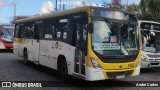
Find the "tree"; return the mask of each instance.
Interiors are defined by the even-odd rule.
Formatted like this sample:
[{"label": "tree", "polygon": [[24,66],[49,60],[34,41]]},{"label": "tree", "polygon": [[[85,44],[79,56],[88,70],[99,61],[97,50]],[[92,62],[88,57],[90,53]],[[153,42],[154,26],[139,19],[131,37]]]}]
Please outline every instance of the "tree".
[{"label": "tree", "polygon": [[115,5],[121,5],[121,0],[112,0],[112,4]]},{"label": "tree", "polygon": [[114,8],[121,9],[122,8],[121,1],[122,0],[112,0],[113,9]]},{"label": "tree", "polygon": [[158,18],[160,13],[160,0],[141,0],[140,3],[140,8],[142,12],[143,16],[144,15],[148,12],[150,12],[154,18]]},{"label": "tree", "polygon": [[127,6],[127,11],[130,12],[135,13],[139,13],[139,5],[134,3]]},{"label": "tree", "polygon": [[106,1],[102,0],[103,2],[102,6],[109,8],[114,8],[119,9],[123,8],[121,4],[121,0],[112,0],[111,3],[107,3]]}]

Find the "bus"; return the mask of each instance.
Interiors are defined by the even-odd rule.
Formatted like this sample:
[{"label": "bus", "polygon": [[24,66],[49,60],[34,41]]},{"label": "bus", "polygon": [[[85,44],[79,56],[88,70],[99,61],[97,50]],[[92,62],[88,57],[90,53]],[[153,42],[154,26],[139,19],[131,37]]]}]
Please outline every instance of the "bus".
[{"label": "bus", "polygon": [[14,29],[14,25],[0,25],[0,50],[9,49],[13,49],[13,37]]},{"label": "bus", "polygon": [[86,6],[84,7],[74,8],[74,9],[48,14],[20,20],[16,21],[15,28],[14,49],[14,53],[22,59],[27,64],[28,60],[41,65],[57,70],[62,78],[67,78],[67,76],[74,76],[88,81],[92,81],[110,79],[118,79],[133,76],[139,75],[140,70],[140,66],[139,61],[141,57],[140,36],[139,37],[140,32],[138,29],[138,22],[135,14],[113,9],[101,7],[96,7]]},{"label": "bus", "polygon": [[139,21],[138,22],[141,33],[142,43],[142,53],[141,64],[141,68],[159,67],[160,67],[160,24],[159,22],[151,21],[141,21],[143,20]]}]

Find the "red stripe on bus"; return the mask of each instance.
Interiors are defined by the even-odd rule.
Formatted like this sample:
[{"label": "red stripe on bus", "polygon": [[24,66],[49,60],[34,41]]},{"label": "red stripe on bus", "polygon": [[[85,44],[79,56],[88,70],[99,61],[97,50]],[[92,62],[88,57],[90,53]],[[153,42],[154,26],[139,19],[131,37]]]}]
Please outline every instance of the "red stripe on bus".
[{"label": "red stripe on bus", "polygon": [[5,43],[0,39],[0,42],[4,45],[5,49],[7,46],[9,48],[13,48],[13,44]]}]

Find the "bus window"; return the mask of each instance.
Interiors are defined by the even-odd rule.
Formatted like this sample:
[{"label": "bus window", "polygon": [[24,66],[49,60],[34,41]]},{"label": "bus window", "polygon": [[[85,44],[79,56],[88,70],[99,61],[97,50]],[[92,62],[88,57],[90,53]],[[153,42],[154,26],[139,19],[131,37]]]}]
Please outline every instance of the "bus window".
[{"label": "bus window", "polygon": [[60,19],[57,26],[57,38],[66,39],[68,38],[69,28],[68,29],[69,24],[68,20],[70,19]]},{"label": "bus window", "polygon": [[34,24],[28,24],[24,25],[24,27],[22,29],[21,37],[32,38],[33,38],[34,26]]},{"label": "bus window", "polygon": [[20,26],[18,25],[16,25],[15,30],[14,37],[18,37],[19,29],[20,31]]},{"label": "bus window", "polygon": [[55,34],[55,27],[54,23],[55,25],[54,21],[46,20],[45,22],[44,20],[43,29],[43,36],[42,37],[46,39],[51,39],[55,37],[54,32]]}]

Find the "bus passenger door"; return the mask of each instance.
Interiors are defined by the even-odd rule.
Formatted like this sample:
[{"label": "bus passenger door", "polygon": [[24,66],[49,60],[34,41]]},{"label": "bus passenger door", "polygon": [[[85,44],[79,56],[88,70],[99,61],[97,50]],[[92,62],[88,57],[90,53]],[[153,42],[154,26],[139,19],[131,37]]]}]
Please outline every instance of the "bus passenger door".
[{"label": "bus passenger door", "polygon": [[[75,23],[74,21],[74,26],[73,31],[74,29],[73,33],[74,32],[73,38],[73,42],[75,42],[75,48],[76,46],[75,53],[75,59],[74,70],[75,74],[83,77],[85,76],[85,57],[86,47],[85,49],[86,45],[86,40],[87,34],[86,25],[88,25],[84,23],[86,22],[77,21]],[[74,36],[75,35],[77,36]]]},{"label": "bus passenger door", "polygon": [[33,38],[32,43],[33,57],[33,61],[35,64],[39,64],[38,60],[39,62],[39,56],[38,58],[39,52],[39,34],[42,27],[42,22],[36,22],[34,26],[34,34],[33,32],[34,36],[33,34],[34,38],[33,36],[34,40]]}]

